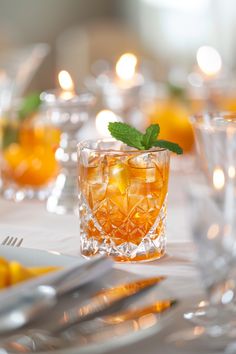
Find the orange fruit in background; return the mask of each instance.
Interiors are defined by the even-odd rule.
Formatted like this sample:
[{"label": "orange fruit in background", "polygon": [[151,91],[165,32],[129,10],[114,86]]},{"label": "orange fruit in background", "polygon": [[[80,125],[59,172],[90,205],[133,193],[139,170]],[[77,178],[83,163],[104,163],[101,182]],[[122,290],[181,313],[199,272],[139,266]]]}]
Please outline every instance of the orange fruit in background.
[{"label": "orange fruit in background", "polygon": [[55,158],[55,151],[59,144],[60,138],[60,131],[53,126],[45,125],[41,121],[37,121],[37,115],[33,115],[25,120],[20,126],[18,136],[17,143],[11,143],[3,152],[4,161],[5,165],[3,169],[3,175],[8,179],[13,180],[18,184],[22,186],[28,186],[39,187],[47,184],[58,174],[58,164]]},{"label": "orange fruit in background", "polygon": [[198,114],[202,112],[206,109],[206,104],[205,100],[198,98],[200,99],[194,98],[190,98],[188,102],[189,103],[189,107],[190,115],[193,114]]},{"label": "orange fruit in background", "polygon": [[38,187],[47,184],[57,173],[58,169],[58,165],[55,159],[52,149],[42,146],[35,147],[31,150],[26,149],[18,144],[12,144],[4,151],[4,157],[7,165],[6,170],[8,175],[16,182],[20,185],[27,185],[34,186]]},{"label": "orange fruit in background", "polygon": [[159,138],[171,141],[179,144],[183,149],[186,154],[192,152],[194,145],[194,137],[192,128],[191,124],[189,120],[189,113],[186,107],[181,102],[174,99],[170,99],[168,100],[164,100],[154,104],[148,114],[150,124],[158,123],[160,126],[160,133]]},{"label": "orange fruit in background", "polygon": [[19,142],[22,146],[30,148],[37,145],[46,145],[51,147],[54,149],[59,145],[60,139],[60,133],[59,129],[49,125],[37,124],[33,120],[38,118],[37,117],[25,120],[20,128],[19,133]]},{"label": "orange fruit in background", "polygon": [[229,96],[231,97],[222,97],[219,102],[219,107],[220,105],[219,109],[223,111],[225,111],[236,112],[236,95],[235,97]]}]

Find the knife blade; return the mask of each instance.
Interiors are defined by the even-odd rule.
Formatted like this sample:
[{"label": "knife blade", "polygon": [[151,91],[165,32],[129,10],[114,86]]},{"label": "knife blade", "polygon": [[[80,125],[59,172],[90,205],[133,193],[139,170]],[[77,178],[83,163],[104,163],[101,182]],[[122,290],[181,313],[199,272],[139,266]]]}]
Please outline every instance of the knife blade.
[{"label": "knife blade", "polygon": [[120,285],[113,288],[103,290],[97,293],[93,297],[89,299],[85,302],[80,307],[76,306],[69,310],[64,312],[63,316],[59,321],[59,325],[52,330],[54,334],[62,332],[82,322],[88,321],[93,319],[96,317],[105,316],[121,310],[126,308],[135,301],[142,297],[146,293],[152,289],[158,284],[166,278],[164,277],[155,277],[151,278],[146,278],[129,283]]},{"label": "knife blade", "polygon": [[105,274],[107,272],[112,269],[113,262],[110,258],[103,256],[99,256],[83,264],[77,264],[65,269],[56,272],[54,275],[50,274],[42,277],[39,285],[34,286],[34,282],[32,282],[33,285],[28,284],[25,289],[23,289],[12,296],[9,296],[6,302],[1,302],[0,307],[0,333],[2,333],[20,328],[39,316],[45,311],[55,306],[61,296],[73,291],[79,290],[79,289]]},{"label": "knife blade", "polygon": [[[21,334],[10,336],[1,342],[0,348],[3,348],[8,354],[8,350],[14,349],[14,352],[22,353],[39,351],[60,348],[71,340],[68,330],[78,328],[75,326],[86,323],[92,323],[93,319],[99,316],[103,316],[110,315],[115,312],[124,310],[135,301],[140,299],[152,289],[159,284],[159,282],[165,279],[164,277],[160,277],[156,278],[149,278],[136,281],[132,283],[124,284],[110,289],[106,289],[96,294],[85,302],[82,306],[74,306],[69,312],[63,313],[63,317],[59,320],[57,325],[49,331],[37,329],[31,329]],[[158,310],[159,313],[164,312],[168,305],[161,305]],[[174,302],[172,300],[169,307],[173,306]]]}]

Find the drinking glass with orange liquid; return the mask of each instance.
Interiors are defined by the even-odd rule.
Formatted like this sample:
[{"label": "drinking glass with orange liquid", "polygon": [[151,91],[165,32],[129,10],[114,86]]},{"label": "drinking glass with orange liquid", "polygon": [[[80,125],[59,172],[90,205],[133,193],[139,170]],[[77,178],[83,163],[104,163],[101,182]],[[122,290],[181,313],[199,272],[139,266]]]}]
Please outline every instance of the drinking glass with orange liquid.
[{"label": "drinking glass with orange liquid", "polygon": [[2,188],[1,192],[4,197],[8,199],[21,200],[27,198],[35,198],[43,199],[47,197],[49,184],[54,180],[58,172],[58,165],[55,156],[55,151],[58,145],[60,136],[60,132],[49,123],[46,122],[43,116],[39,111],[30,113],[22,119],[18,105],[17,107],[12,107],[9,111],[4,113],[1,118],[1,168]]},{"label": "drinking glass with orange liquid", "polygon": [[166,244],[165,226],[166,222],[166,202],[168,187],[169,165],[169,150],[156,148],[146,151],[142,151],[131,148],[120,142],[110,139],[108,140],[86,141],[79,144],[78,153],[80,198],[79,196],[80,220],[81,252],[83,256],[89,257],[99,253],[114,257],[118,261],[124,262],[131,261],[147,261],[159,258],[165,254]]}]

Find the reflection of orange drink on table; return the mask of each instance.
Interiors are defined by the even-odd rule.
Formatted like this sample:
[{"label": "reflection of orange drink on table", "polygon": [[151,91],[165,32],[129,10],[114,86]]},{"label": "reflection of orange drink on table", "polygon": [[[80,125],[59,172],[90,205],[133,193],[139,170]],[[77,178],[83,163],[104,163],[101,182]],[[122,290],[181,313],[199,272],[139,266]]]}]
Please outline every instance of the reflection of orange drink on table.
[{"label": "reflection of orange drink on table", "polygon": [[97,253],[104,253],[112,256],[119,261],[145,261],[161,257],[165,252],[165,235],[166,199],[168,186],[169,164],[169,151],[155,148],[154,150],[140,151],[127,147],[121,143],[109,140],[105,142],[86,142],[80,144],[79,153],[79,184],[81,193],[80,198],[81,240],[81,251],[84,256],[91,256]]}]

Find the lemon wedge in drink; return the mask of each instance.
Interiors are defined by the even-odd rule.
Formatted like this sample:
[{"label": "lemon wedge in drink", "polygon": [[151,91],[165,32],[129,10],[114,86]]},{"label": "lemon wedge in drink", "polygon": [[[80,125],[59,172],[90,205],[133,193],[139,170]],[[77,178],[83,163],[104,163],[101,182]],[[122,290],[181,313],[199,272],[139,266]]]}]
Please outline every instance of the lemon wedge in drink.
[{"label": "lemon wedge in drink", "polygon": [[126,191],[127,187],[129,183],[129,175],[128,171],[127,166],[121,163],[117,163],[112,166],[110,166],[110,173],[109,184],[115,185],[119,190],[121,194],[124,194]]}]

